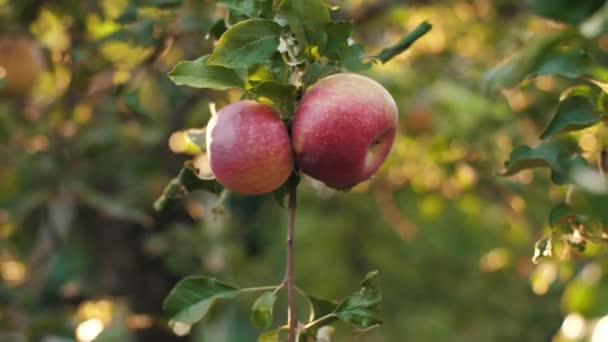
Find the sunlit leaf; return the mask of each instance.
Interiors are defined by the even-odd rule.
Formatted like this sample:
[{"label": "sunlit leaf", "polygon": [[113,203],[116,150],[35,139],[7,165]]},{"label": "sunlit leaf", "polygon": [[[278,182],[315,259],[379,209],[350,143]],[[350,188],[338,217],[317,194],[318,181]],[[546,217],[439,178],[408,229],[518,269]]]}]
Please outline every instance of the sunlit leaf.
[{"label": "sunlit leaf", "polygon": [[220,65],[229,68],[246,68],[255,64],[266,61],[276,50],[279,44],[279,36],[282,28],[272,20],[256,19],[250,19],[236,24],[232,26],[223,34],[208,61],[212,65]]},{"label": "sunlit leaf", "polygon": [[191,325],[203,319],[211,307],[217,300],[234,298],[239,293],[239,289],[221,282],[215,279],[203,276],[192,276],[183,279],[174,287],[166,298],[163,304],[163,308],[173,322],[179,322],[187,325]]},{"label": "sunlit leaf", "polygon": [[282,84],[272,81],[263,81],[258,83],[247,91],[248,97],[257,101],[258,102],[268,104],[274,107],[279,112],[282,119],[289,119],[293,116],[295,109],[295,102],[298,95],[298,90],[295,86],[288,84]]},{"label": "sunlit leaf", "polygon": [[270,331],[262,333],[259,337],[258,336],[257,342],[280,342],[279,335],[279,330],[273,330],[275,331]]},{"label": "sunlit leaf", "polygon": [[264,330],[268,329],[271,327],[273,320],[273,307],[276,300],[276,293],[268,291],[261,295],[255,302],[252,308],[251,316],[251,320],[254,325]]},{"label": "sunlit leaf", "polygon": [[222,90],[233,88],[243,88],[243,82],[234,70],[218,65],[208,65],[209,56],[204,56],[194,61],[183,61],[178,63],[168,74],[169,78],[177,85],[185,85],[197,88],[208,88]]},{"label": "sunlit leaf", "polygon": [[552,248],[551,239],[550,237],[545,237],[536,242],[533,255],[532,260],[533,263],[538,264],[542,258],[547,257],[551,257],[553,252]]}]

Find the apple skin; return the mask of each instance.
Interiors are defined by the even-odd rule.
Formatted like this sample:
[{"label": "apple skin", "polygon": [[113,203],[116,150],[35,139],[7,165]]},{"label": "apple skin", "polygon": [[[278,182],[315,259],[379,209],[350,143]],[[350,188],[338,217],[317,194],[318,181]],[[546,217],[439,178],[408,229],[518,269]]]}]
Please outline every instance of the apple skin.
[{"label": "apple skin", "polygon": [[243,100],[231,104],[218,111],[210,120],[207,127],[206,135],[207,151],[211,168],[218,182],[229,190],[243,194],[252,195],[268,193],[273,191],[282,185],[289,177],[293,169],[293,153],[287,129],[273,108],[267,105],[247,100]]},{"label": "apple skin", "polygon": [[335,189],[347,189],[370,178],[379,168],[388,155],[395,139],[398,121],[398,111],[394,99],[383,86],[368,77],[347,73],[341,73],[326,77],[318,81],[307,90],[297,108],[292,127],[292,138],[297,164],[303,172]]}]

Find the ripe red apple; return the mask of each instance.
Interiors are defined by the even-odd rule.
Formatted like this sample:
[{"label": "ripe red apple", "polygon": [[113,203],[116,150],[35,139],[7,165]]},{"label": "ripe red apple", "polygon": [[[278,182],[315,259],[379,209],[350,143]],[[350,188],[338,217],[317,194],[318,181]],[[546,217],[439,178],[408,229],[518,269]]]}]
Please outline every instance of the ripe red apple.
[{"label": "ripe red apple", "polygon": [[218,182],[229,190],[243,194],[261,194],[271,192],[279,187],[287,180],[293,169],[293,154],[289,137],[286,127],[272,107],[249,100],[244,100],[229,105],[218,111],[209,121],[206,134],[207,151],[211,168]]},{"label": "ripe red apple", "polygon": [[306,91],[297,109],[292,126],[292,138],[297,163],[303,172],[332,188],[339,189],[349,188],[371,177],[379,168],[389,153],[395,138],[398,119],[397,107],[394,100],[384,87],[370,78],[355,74],[342,73],[329,76],[318,81]]}]

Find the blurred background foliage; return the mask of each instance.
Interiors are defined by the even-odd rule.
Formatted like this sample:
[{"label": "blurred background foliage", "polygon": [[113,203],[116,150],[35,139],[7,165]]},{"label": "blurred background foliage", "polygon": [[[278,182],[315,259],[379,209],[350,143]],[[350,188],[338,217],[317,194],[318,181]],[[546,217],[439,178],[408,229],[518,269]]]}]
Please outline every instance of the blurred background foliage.
[{"label": "blurred background foliage", "polygon": [[[80,1],[0,0],[0,341],[254,341],[259,332],[248,322],[250,298],[242,298],[242,305],[216,306],[210,319],[198,325],[187,337],[169,329],[161,311],[161,302],[178,279],[188,274],[206,274],[240,286],[273,285],[282,280],[286,216],[270,196],[248,197],[230,195],[222,210],[213,210],[217,196],[197,191],[165,212],[155,213],[151,206],[186,158],[172,153],[167,141],[175,130],[205,126],[211,101],[220,107],[241,97],[239,91],[216,92],[175,86],[165,75],[179,60],[196,58],[212,50],[210,35],[225,12],[210,0],[120,0]],[[430,20],[434,29],[405,53],[368,73],[388,88],[399,104],[401,132],[390,157],[376,177],[346,193],[332,193],[309,184],[302,186],[297,223],[296,279],[300,287],[321,297],[336,298],[353,291],[369,269],[380,270],[385,325],[367,333],[338,328],[335,341],[565,341],[608,341],[608,280],[604,246],[590,243],[584,255],[571,249],[566,255],[534,265],[531,261],[534,242],[548,231],[547,212],[566,193],[563,187],[551,186],[546,171],[526,171],[505,179],[496,176],[515,144],[536,144],[565,86],[561,79],[547,75],[500,94],[484,94],[480,83],[484,73],[537,35],[560,29],[560,24],[532,15],[525,1],[489,0],[417,1],[355,0],[334,2],[336,19],[355,19],[355,36],[372,54],[396,41],[423,20]],[[582,149],[591,155],[602,147],[606,128],[597,126],[574,135]],[[600,53],[608,53],[608,34],[593,41]],[[284,302],[278,301],[276,319],[285,317]]]}]

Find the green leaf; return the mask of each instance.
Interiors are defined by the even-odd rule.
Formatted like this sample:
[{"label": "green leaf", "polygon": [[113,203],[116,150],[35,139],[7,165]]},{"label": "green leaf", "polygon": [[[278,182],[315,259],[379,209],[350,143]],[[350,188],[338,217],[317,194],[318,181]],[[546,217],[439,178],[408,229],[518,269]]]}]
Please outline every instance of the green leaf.
[{"label": "green leaf", "polygon": [[273,307],[276,300],[276,293],[269,291],[261,295],[255,302],[252,308],[251,319],[252,322],[255,326],[265,330],[269,329],[272,325],[273,319]]},{"label": "green leaf", "polygon": [[605,0],[587,0],[583,1],[561,0],[530,0],[529,2],[531,10],[541,16],[575,25],[579,24],[592,15],[604,5]]},{"label": "green leaf", "polygon": [[222,187],[216,180],[204,180],[199,178],[192,164],[192,161],[187,161],[178,175],[170,181],[168,185],[165,188],[162,195],[154,202],[154,209],[157,211],[161,211],[165,209],[171,200],[183,197],[185,195],[190,192],[197,190],[205,190],[217,194],[222,191]]},{"label": "green leaf", "polygon": [[214,23],[213,23],[209,29],[209,34],[216,39],[218,39],[226,32],[228,28],[227,28],[225,20],[223,18],[219,19]]},{"label": "green leaf", "polygon": [[291,190],[295,188],[299,184],[300,180],[300,176],[294,171],[283,185],[282,185],[277,189],[273,191],[273,195],[276,201],[281,207],[286,207],[287,197]]},{"label": "green leaf", "polygon": [[549,225],[552,227],[558,226],[557,225],[568,221],[568,220],[576,217],[576,213],[575,213],[573,208],[567,204],[562,202],[553,207],[550,212],[549,217]]},{"label": "green leaf", "polygon": [[166,9],[169,8],[173,8],[178,6],[182,4],[182,0],[136,0],[135,4],[142,7],[149,6],[157,7]]},{"label": "green leaf", "polygon": [[219,90],[223,90],[231,88],[243,88],[243,82],[234,70],[221,66],[208,64],[209,56],[203,56],[194,61],[180,61],[168,74],[169,78],[177,85],[185,85],[196,88],[209,88]]},{"label": "green leaf", "polygon": [[580,87],[560,102],[556,110],[553,118],[547,127],[541,135],[540,139],[545,139],[557,134],[562,133],[579,130],[592,126],[600,122],[601,118],[600,114],[597,109],[595,103],[595,96],[591,92],[589,87]]},{"label": "green leaf", "polygon": [[576,78],[592,73],[591,66],[591,59],[587,53],[583,50],[578,48],[569,48],[561,47],[560,44],[570,38],[574,34],[570,31],[567,30],[547,35],[530,43],[527,47],[521,50],[486,73],[483,78],[484,89],[493,91],[514,86],[519,84],[526,79],[540,75],[556,75],[571,78]]},{"label": "green leaf", "polygon": [[222,0],[217,3],[219,7],[223,7],[231,10],[236,14],[248,17],[254,17],[258,15],[260,10],[258,5],[258,1],[254,0]]},{"label": "green leaf", "polygon": [[340,72],[340,68],[334,65],[319,63],[316,62],[307,64],[304,74],[302,76],[302,87],[304,90],[321,78]]},{"label": "green leaf", "polygon": [[303,51],[310,51],[313,47],[317,47],[320,52],[326,47],[328,37],[327,28],[331,21],[328,6],[321,0],[281,0],[277,6],[278,12],[286,17],[289,27],[294,33],[300,45],[304,47]]},{"label": "green leaf", "polygon": [[[307,300],[308,298],[311,308],[311,313],[309,319],[311,322],[322,317],[333,313],[337,308],[339,303],[332,301],[315,297],[311,295],[307,295]],[[330,323],[329,320],[323,323],[325,325]]]},{"label": "green leaf", "polygon": [[371,68],[372,64],[371,62],[362,62],[366,55],[365,51],[362,45],[355,43],[341,50],[340,52],[343,62],[344,67],[349,70],[357,72],[367,70]]},{"label": "green leaf", "polygon": [[281,119],[285,120],[289,119],[293,116],[295,109],[295,104],[298,94],[298,89],[294,86],[290,84],[282,84],[272,81],[263,81],[258,83],[247,91],[247,95],[250,99],[254,99],[258,102],[267,104],[272,106],[280,113]]},{"label": "green leaf", "polygon": [[264,62],[277,50],[281,28],[278,24],[271,20],[259,19],[252,19],[240,22],[232,26],[221,36],[215,49],[208,61],[209,65],[219,65],[230,68],[246,68],[258,63]]},{"label": "green leaf", "polygon": [[571,184],[573,183],[572,176],[572,171],[588,167],[587,161],[583,157],[578,154],[573,154],[569,157],[565,157],[565,152],[563,152],[561,156],[559,161],[560,163],[559,168],[552,169],[551,179],[554,184],[560,185]]},{"label": "green leaf", "polygon": [[532,148],[528,146],[519,146],[512,151],[509,160],[505,162],[504,168],[499,174],[503,176],[510,176],[518,173],[523,170],[528,169],[542,167],[547,167],[555,169],[559,167],[559,160],[561,157],[561,150],[556,144],[548,143],[544,143]]},{"label": "green leaf", "polygon": [[339,50],[348,46],[348,40],[352,33],[353,25],[353,21],[342,21],[340,22],[331,22],[327,27],[327,42],[325,46],[321,51],[321,55],[330,56],[335,55]]},{"label": "green leaf", "polygon": [[166,313],[171,317],[171,321],[191,325],[203,319],[215,302],[220,299],[227,299],[234,298],[239,292],[238,288],[220,282],[215,279],[203,276],[192,276],[183,279],[174,287],[164,301],[163,306]]},{"label": "green leaf", "polygon": [[392,46],[385,48],[378,54],[374,57],[384,63],[408,49],[412,44],[432,29],[432,25],[425,21],[417,26],[414,30],[410,32],[398,42]]},{"label": "green leaf", "polygon": [[257,342],[280,342],[279,335],[279,330],[273,330],[275,331],[270,331],[262,333],[259,337],[258,336]]},{"label": "green leaf", "polygon": [[377,277],[378,271],[373,271],[368,273],[364,280],[362,281],[360,290],[340,303],[336,309],[335,314],[337,318],[343,321],[357,326],[361,328],[368,328],[373,326],[382,324],[382,321],[379,317],[378,305],[381,300],[381,296]]}]

